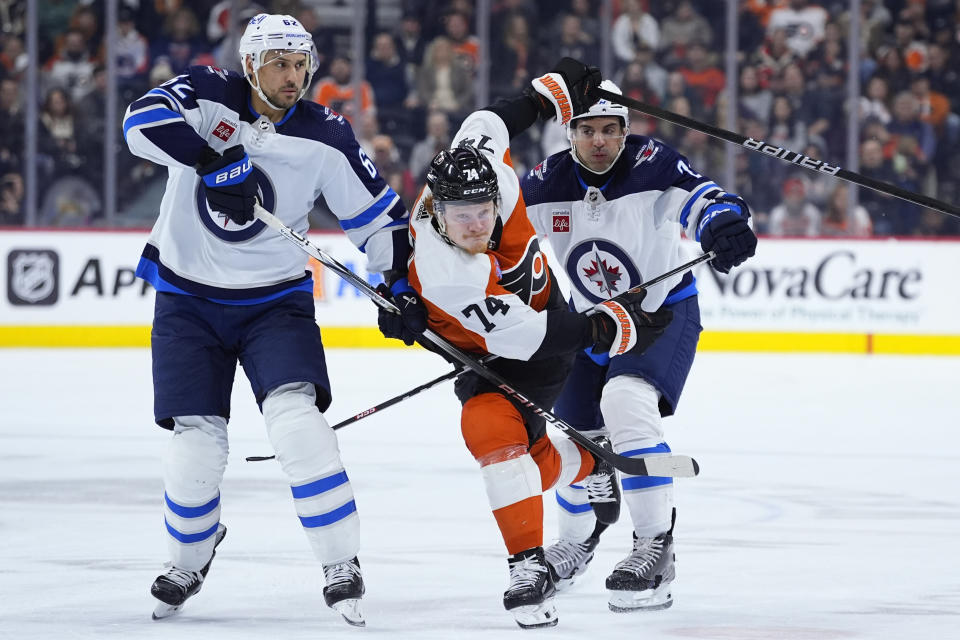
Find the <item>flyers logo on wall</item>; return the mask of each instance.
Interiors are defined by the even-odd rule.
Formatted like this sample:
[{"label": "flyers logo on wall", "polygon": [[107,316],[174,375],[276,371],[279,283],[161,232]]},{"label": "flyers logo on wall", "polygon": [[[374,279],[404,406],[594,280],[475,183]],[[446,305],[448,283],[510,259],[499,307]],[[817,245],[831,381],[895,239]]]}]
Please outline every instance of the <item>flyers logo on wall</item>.
[{"label": "flyers logo on wall", "polygon": [[10,303],[17,306],[50,306],[57,302],[59,294],[59,256],[55,251],[47,249],[12,249],[7,257],[7,296]]}]

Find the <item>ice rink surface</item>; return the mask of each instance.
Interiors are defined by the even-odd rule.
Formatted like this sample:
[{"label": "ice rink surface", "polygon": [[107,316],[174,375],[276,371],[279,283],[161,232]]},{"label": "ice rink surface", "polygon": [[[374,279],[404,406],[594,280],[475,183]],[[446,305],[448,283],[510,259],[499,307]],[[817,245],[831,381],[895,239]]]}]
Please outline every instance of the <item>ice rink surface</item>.
[{"label": "ice rink surface", "polygon": [[[702,467],[700,478],[677,481],[677,573],[672,610],[618,615],[607,610],[603,579],[630,546],[627,514],[606,535],[585,578],[556,600],[561,623],[554,629],[521,631],[501,605],[507,578],[505,552],[487,505],[479,472],[460,439],[457,404],[449,382],[339,431],[341,450],[360,508],[367,628],[350,628],[322,603],[323,574],[308,548],[281,471],[274,462],[246,463],[243,456],[272,453],[246,380],[238,369],[231,425],[231,454],[222,491],[223,521],[230,529],[202,591],[175,618],[153,623],[149,587],[165,559],[159,459],[169,435],[152,424],[149,352],[145,350],[0,350],[0,637],[21,640],[40,638],[208,639],[374,637],[472,640],[513,636],[608,640],[708,639],[943,639],[960,637],[960,392],[956,389],[960,364],[956,358],[700,354],[676,417],[666,420],[669,441],[675,452],[696,456]],[[441,373],[448,365],[429,353],[332,350],[327,355],[336,397],[327,417],[334,423]],[[552,493],[547,500],[547,542],[556,528]]]}]

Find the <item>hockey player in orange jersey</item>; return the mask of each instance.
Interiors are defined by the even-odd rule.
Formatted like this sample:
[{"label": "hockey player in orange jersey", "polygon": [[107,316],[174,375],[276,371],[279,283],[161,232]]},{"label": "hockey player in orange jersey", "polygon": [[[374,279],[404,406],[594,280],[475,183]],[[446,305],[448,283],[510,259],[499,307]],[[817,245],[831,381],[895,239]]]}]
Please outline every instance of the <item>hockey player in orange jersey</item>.
[{"label": "hockey player in orange jersey", "polygon": [[[539,78],[520,96],[500,101],[467,117],[454,139],[452,149],[439,152],[428,169],[427,184],[414,207],[409,229],[414,248],[407,277],[396,280],[385,294],[391,295],[402,314],[382,312],[379,321],[384,334],[411,343],[423,324],[424,307],[430,329],[466,352],[499,356],[487,366],[519,386],[541,407],[551,407],[565,380],[575,352],[586,347],[615,357],[628,351],[641,352],[653,342],[669,322],[669,312],[646,313],[639,307],[644,293],[629,295],[598,305],[594,314],[572,312],[556,284],[527,214],[509,152],[510,139],[540,119],[556,117],[563,122],[584,111],[595,101],[595,91],[601,80],[599,70],[565,57],[552,71]],[[619,495],[612,468],[566,437],[547,437],[544,419],[513,401],[479,375],[469,371],[458,378],[455,391],[462,403],[461,428],[465,443],[480,466],[491,508],[509,553],[510,584],[504,595],[504,606],[524,628],[556,625],[558,618],[553,602],[554,579],[543,556],[543,491],[577,481],[587,486],[599,521],[613,522],[619,514]]]}]

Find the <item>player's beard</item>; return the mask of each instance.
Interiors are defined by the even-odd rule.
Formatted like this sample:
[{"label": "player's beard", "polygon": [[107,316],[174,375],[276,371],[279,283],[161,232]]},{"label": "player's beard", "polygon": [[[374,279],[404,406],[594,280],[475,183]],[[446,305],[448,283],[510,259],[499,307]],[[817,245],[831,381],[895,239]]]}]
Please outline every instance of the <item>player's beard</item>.
[{"label": "player's beard", "polygon": [[[273,93],[265,93],[270,103],[281,109],[289,109],[298,101],[300,94],[296,87],[291,85],[279,89]],[[292,89],[293,93],[286,92]]]}]

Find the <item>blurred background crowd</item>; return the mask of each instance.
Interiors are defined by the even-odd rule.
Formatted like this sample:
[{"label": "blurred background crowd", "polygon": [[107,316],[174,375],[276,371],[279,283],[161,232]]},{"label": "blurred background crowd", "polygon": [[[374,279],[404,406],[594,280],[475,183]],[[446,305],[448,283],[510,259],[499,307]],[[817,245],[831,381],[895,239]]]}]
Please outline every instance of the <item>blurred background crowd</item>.
[{"label": "blurred background crowd", "polygon": [[[377,167],[410,207],[433,155],[446,146],[464,116],[498,97],[515,94],[565,54],[596,65],[630,97],[952,203],[960,201],[960,0],[261,0],[41,0],[28,21],[27,0],[0,0],[0,226],[150,227],[165,185],[166,169],[128,154],[119,127],[125,107],[142,93],[198,64],[238,70],[237,42],[248,19],[261,11],[294,15],[313,34],[321,59],[309,97],[346,115]],[[664,140],[686,155],[694,168],[741,194],[751,206],[759,233],[784,236],[960,236],[957,219],[736,147],[699,133],[634,113],[630,130]],[[510,152],[519,173],[569,145],[563,128],[550,122],[515,139]],[[310,216],[316,229],[336,226],[320,201]],[[34,203],[25,184],[28,169],[37,176]],[[114,61],[109,65],[106,40],[111,35]],[[33,144],[26,140],[35,117]]]}]

